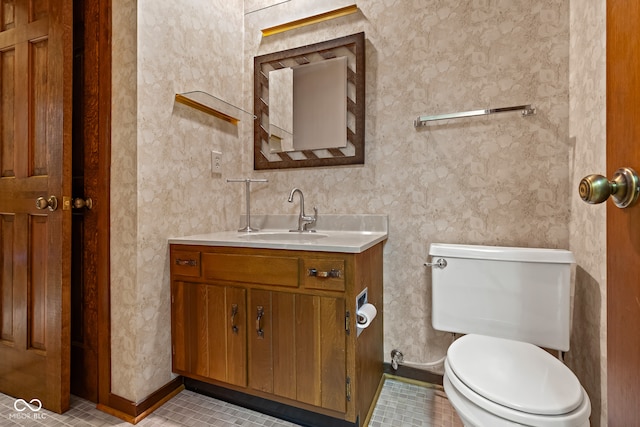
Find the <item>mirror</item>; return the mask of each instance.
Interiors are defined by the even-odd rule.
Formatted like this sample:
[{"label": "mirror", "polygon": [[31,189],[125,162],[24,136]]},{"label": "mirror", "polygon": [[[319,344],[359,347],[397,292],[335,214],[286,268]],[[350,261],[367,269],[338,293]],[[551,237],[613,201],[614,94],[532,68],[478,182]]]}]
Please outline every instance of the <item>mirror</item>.
[{"label": "mirror", "polygon": [[255,57],[254,62],[254,113],[257,118],[254,125],[254,170],[358,164],[364,164],[364,89],[365,83],[364,60],[364,32],[337,39]]}]

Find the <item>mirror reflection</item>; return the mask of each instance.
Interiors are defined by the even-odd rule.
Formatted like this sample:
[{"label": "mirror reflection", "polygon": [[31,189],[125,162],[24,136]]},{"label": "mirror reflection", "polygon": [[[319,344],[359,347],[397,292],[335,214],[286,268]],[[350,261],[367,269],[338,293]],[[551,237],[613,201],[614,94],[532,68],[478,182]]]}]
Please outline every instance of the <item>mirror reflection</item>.
[{"label": "mirror reflection", "polygon": [[274,70],[269,73],[269,105],[270,109],[269,124],[269,141],[270,153],[333,148],[343,148],[347,146],[347,110],[346,106],[347,94],[347,57],[341,57],[321,62]]},{"label": "mirror reflection", "polygon": [[254,113],[257,118],[254,127],[254,170],[266,169],[357,164],[364,164],[364,78],[364,32],[337,39],[255,57],[254,62]]}]

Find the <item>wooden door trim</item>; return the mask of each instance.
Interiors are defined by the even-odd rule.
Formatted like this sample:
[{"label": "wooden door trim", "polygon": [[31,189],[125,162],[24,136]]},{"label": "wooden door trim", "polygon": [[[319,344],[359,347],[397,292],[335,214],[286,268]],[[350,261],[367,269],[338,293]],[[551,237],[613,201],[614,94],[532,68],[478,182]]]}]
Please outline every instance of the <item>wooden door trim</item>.
[{"label": "wooden door trim", "polygon": [[98,86],[98,154],[97,188],[96,201],[98,220],[97,264],[98,348],[98,404],[108,404],[111,392],[111,357],[110,322],[110,189],[111,137],[111,116],[112,56],[111,47],[112,25],[111,19],[112,15],[111,0],[99,0],[99,13],[95,20],[86,24],[98,26],[98,56],[100,75]]},{"label": "wooden door trim", "polygon": [[138,403],[133,402],[114,394],[110,393],[109,394],[107,403],[98,402],[97,409],[121,419],[132,424],[136,424],[172,398],[184,389],[183,381],[183,377],[179,376],[168,383]]},{"label": "wooden door trim", "polygon": [[138,403],[130,401],[111,392],[110,275],[110,193],[111,159],[111,132],[112,72],[112,0],[99,0],[98,13],[88,25],[97,27],[97,51],[99,64],[98,101],[94,112],[98,117],[98,152],[97,191],[94,208],[98,214],[97,271],[98,338],[98,409],[131,423],[135,424],[173,397],[184,388],[182,377],[177,377]]}]

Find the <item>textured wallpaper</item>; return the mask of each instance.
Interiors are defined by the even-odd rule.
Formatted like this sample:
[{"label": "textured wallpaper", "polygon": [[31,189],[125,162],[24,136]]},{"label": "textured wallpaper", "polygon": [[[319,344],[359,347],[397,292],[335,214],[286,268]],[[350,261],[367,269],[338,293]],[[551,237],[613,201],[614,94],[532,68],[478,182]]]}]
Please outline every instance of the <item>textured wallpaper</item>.
[{"label": "textured wallpaper", "polygon": [[574,303],[573,326],[571,339],[572,349],[567,356],[567,363],[577,374],[591,398],[592,407],[591,426],[607,426],[606,389],[606,228],[606,205],[588,205],[581,201],[577,193],[577,184],[583,176],[594,173],[605,174],[606,168],[606,0],[571,1],[570,94],[570,134],[574,148],[571,167],[573,175],[571,204],[570,247],[577,259]]},{"label": "textured wallpaper", "polygon": [[[385,359],[393,348],[401,349],[408,361],[427,362],[442,358],[450,341],[449,335],[431,328],[430,272],[424,267],[430,242],[440,242],[568,248],[571,186],[569,124],[569,1],[412,1],[380,1],[358,2],[359,13],[264,38],[259,31],[276,16],[283,22],[311,1],[296,0],[245,16],[244,72],[245,104],[250,109],[252,97],[252,56],[365,31],[366,41],[366,155],[365,166],[266,172],[254,173],[251,169],[251,128],[244,129],[245,173],[270,179],[265,189],[252,195],[257,213],[295,213],[296,206],[286,203],[287,194],[294,186],[303,189],[308,205],[317,205],[320,213],[365,213],[389,215],[390,230],[384,253]],[[420,115],[509,106],[532,103],[539,110],[536,116],[523,118],[517,113],[461,120],[415,129],[412,121]],[[336,8],[346,2],[334,2]]]},{"label": "textured wallpaper", "polygon": [[129,321],[135,318],[137,311],[136,297],[138,289],[137,274],[137,178],[136,151],[137,139],[136,88],[137,68],[136,21],[137,17],[136,4],[127,0],[113,0],[112,5],[112,22],[113,28],[112,47],[112,94],[111,199],[110,223],[111,229],[110,255],[111,336],[112,393],[135,400],[135,376],[137,375],[138,365],[136,342],[140,339],[136,330]]},{"label": "textured wallpaper", "polygon": [[[576,163],[600,159],[586,140],[601,141],[604,125],[599,118],[581,113],[574,132],[569,131],[570,2],[553,0],[394,1],[390,0],[358,2],[359,11],[349,16],[263,38],[260,29],[318,10],[318,2],[303,0],[286,2],[251,0],[244,14],[242,1],[203,0],[184,2],[140,0],[136,3],[114,0],[114,139],[112,197],[112,392],[138,402],[170,380],[170,316],[167,237],[237,228],[243,204],[243,185],[225,183],[226,178],[268,178],[268,183],[254,185],[251,196],[254,214],[296,214],[297,206],[286,201],[292,187],[302,188],[308,205],[323,214],[388,214],[391,229],[384,251],[385,359],[393,348],[401,349],[407,361],[426,362],[442,358],[450,341],[448,334],[431,328],[430,272],[423,267],[430,243],[439,242],[573,248],[579,260],[577,278],[584,271],[602,285],[597,256],[575,239],[576,231],[591,222],[590,213],[574,213]],[[203,89],[251,112],[253,105],[253,56],[352,34],[364,30],[366,38],[366,162],[363,166],[253,172],[253,121],[243,115],[237,127],[174,102],[175,93]],[[524,118],[515,113],[453,121],[416,129],[412,121],[420,115],[529,104],[538,108],[536,116]],[[574,46],[579,51],[571,63],[586,70],[601,53],[586,40]],[[597,366],[588,353],[592,340],[575,338],[583,323],[575,321],[573,351],[585,349],[583,366]],[[223,169],[220,177],[210,173],[210,150],[223,152]],[[321,7],[331,10],[354,2],[326,0]],[[592,301],[581,316],[590,316],[602,301]],[[586,96],[591,88],[575,84],[571,90]]]},{"label": "textured wallpaper", "polygon": [[[136,2],[113,0],[114,47],[112,189],[111,295],[112,349],[112,392],[137,403],[171,380],[170,311],[169,267],[167,237],[223,230],[237,226],[243,188],[211,173],[211,150],[222,150],[224,177],[241,170],[238,127],[175,102],[175,94],[197,90],[208,92],[236,105],[242,103],[242,38],[243,6],[240,0],[192,0],[188,2],[140,0]],[[238,117],[246,121],[247,115]]]}]

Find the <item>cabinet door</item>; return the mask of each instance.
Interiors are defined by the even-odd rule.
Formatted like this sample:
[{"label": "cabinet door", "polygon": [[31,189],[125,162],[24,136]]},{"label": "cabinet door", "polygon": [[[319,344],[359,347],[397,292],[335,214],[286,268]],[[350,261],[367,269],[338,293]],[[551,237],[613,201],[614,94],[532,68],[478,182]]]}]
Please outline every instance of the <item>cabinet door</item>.
[{"label": "cabinet door", "polygon": [[342,412],[346,412],[346,352],[345,303],[343,298],[338,298],[259,290],[251,290],[249,311],[256,314],[256,329],[249,333],[249,383],[252,388],[316,406]]},{"label": "cabinet door", "polygon": [[241,386],[246,386],[246,291],[241,288],[182,282],[174,282],[172,296],[173,370],[179,373],[217,380]]},{"label": "cabinet door", "polygon": [[296,376],[297,400],[325,408],[341,412],[346,412],[346,342],[345,319],[345,302],[343,298],[298,295],[296,299],[295,321],[296,361]]},{"label": "cabinet door", "polygon": [[[206,340],[207,344],[206,353],[201,356],[206,362],[207,368],[205,377],[241,386],[246,386],[246,296],[246,289],[213,285],[197,285],[206,288],[206,295],[198,295],[206,303],[206,325],[202,325],[206,331]],[[193,348],[200,348],[198,345]],[[198,306],[200,302],[194,304]],[[200,318],[201,322],[205,320]]]}]

